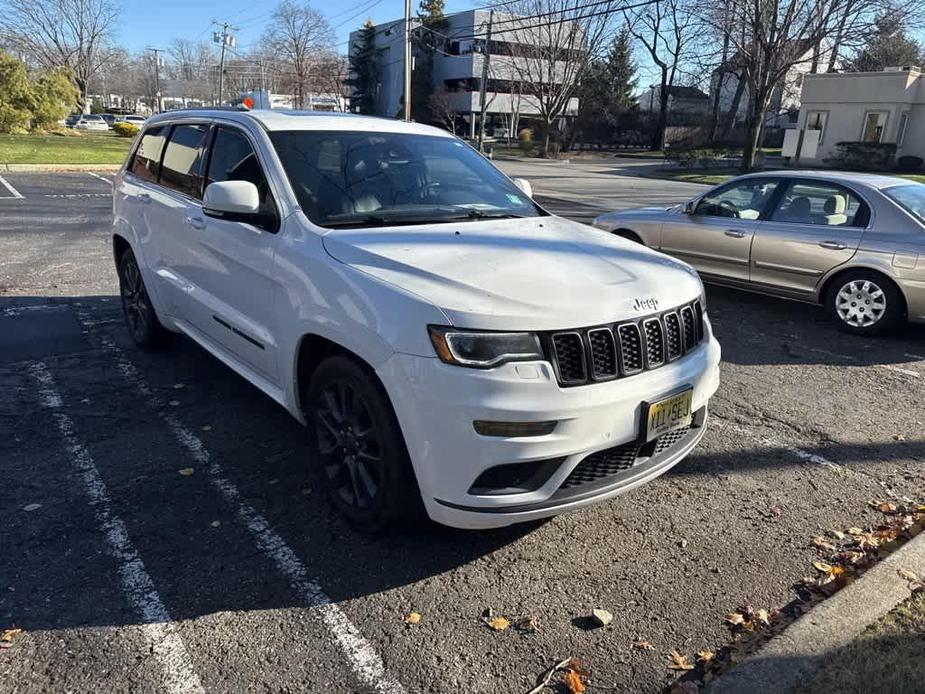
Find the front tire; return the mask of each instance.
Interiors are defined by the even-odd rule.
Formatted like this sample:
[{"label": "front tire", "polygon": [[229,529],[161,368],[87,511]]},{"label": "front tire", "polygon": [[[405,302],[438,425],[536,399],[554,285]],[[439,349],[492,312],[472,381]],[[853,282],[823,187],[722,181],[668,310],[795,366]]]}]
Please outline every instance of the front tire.
[{"label": "front tire", "polygon": [[313,374],[304,401],[312,468],[333,506],[352,524],[365,531],[378,532],[400,521],[416,520],[424,514],[421,497],[398,423],[387,396],[373,374],[355,361],[342,355],[324,359]]},{"label": "front tire", "polygon": [[854,270],[846,273],[835,280],[827,292],[826,309],[831,319],[844,331],[859,335],[872,335],[884,333],[895,328],[903,321],[905,306],[901,292],[892,281],[877,273],[861,270]]},{"label": "front tire", "polygon": [[146,289],[135,255],[131,249],[126,249],[119,258],[118,272],[121,300],[125,322],[131,337],[137,346],[143,349],[151,349],[164,343],[169,333],[159,321]]}]

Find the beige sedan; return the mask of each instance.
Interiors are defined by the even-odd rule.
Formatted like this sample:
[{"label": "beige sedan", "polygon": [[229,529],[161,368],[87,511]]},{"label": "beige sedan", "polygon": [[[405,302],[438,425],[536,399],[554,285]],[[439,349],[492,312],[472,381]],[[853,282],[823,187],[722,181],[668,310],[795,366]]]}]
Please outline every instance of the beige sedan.
[{"label": "beige sedan", "polygon": [[695,267],[705,281],[824,305],[830,315],[845,331],[873,335],[908,321],[925,323],[925,185],[894,177],[842,172],[779,171],[740,176],[676,207],[634,209],[600,215],[593,225],[685,260]]}]

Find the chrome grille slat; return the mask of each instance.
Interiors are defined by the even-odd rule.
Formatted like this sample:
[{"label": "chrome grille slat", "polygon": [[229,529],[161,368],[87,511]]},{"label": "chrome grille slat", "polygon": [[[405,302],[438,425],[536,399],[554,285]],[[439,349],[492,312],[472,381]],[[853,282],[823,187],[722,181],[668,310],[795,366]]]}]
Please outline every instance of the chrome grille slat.
[{"label": "chrome grille slat", "polygon": [[699,345],[704,338],[705,319],[701,300],[698,300],[667,311],[616,324],[549,333],[544,338],[547,354],[553,364],[560,385],[573,386],[631,376],[663,365],[681,358]]}]

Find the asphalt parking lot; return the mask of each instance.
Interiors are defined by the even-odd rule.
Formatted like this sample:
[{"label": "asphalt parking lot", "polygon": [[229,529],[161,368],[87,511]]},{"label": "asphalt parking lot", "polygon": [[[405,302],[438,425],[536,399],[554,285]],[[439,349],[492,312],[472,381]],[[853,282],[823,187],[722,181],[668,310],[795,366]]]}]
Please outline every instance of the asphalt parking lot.
[{"label": "asphalt parking lot", "polygon": [[[771,608],[791,602],[794,584],[811,571],[811,537],[874,519],[869,503],[896,495],[921,499],[925,488],[925,332],[920,325],[890,337],[869,341],[838,333],[814,307],[709,287],[708,310],[723,348],[722,385],[712,404],[712,424],[698,449],[667,475],[616,500],[541,524],[480,533],[431,528],[373,539],[357,533],[335,516],[307,476],[301,428],[283,410],[193,344],[181,338],[159,353],[143,353],[131,346],[121,321],[108,236],[110,174],[3,174],[0,198],[0,454],[4,482],[0,487],[0,628],[23,627],[12,648],[0,649],[0,690],[16,692],[293,691],[526,692],[546,668],[570,655],[581,658],[595,685],[615,692],[658,692],[672,679],[666,654],[714,648],[728,638],[723,616],[744,603]],[[602,209],[684,200],[696,186],[634,178],[597,164],[513,164],[507,170],[530,178],[540,199],[551,209],[585,221]],[[535,617],[537,631],[490,631],[479,618],[487,607],[508,618]],[[608,609],[616,618],[605,628],[587,630],[585,618],[594,607]],[[413,627],[402,620],[412,610],[423,616]],[[639,638],[653,644],[651,651],[633,648]]]}]

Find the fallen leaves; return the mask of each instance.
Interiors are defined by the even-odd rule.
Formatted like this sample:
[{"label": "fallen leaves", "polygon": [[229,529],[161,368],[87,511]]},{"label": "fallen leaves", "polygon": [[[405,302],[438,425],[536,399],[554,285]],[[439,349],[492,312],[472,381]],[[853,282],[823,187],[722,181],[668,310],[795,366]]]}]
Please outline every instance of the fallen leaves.
[{"label": "fallen leaves", "polygon": [[686,671],[694,669],[694,665],[690,662],[686,656],[673,649],[668,655],[669,661],[670,659],[669,669],[677,671]]},{"label": "fallen leaves", "polygon": [[413,611],[406,615],[403,620],[406,624],[413,625],[419,624],[421,622],[422,616],[420,613]]},{"label": "fallen leaves", "polygon": [[696,658],[698,662],[705,663],[712,661],[715,657],[715,652],[708,650],[701,650],[696,653]]},{"label": "fallen leaves", "polygon": [[557,673],[563,673],[562,682],[569,694],[583,694],[586,690],[586,681],[588,674],[581,666],[580,661],[573,657],[558,662],[540,677],[537,685],[526,694],[539,694],[549,686]]},{"label": "fallen leaves", "polygon": [[503,616],[495,615],[491,607],[484,610],[481,618],[484,624],[494,631],[503,631],[508,629],[511,624],[509,620]]},{"label": "fallen leaves", "polygon": [[178,473],[182,476],[192,476],[195,472],[194,468],[190,467],[186,467],[188,468],[182,468],[178,470]]},{"label": "fallen leaves", "polygon": [[533,633],[539,630],[539,622],[535,617],[530,616],[526,617],[520,617],[513,622],[513,627],[519,631],[525,633]]},{"label": "fallen leaves", "polygon": [[727,614],[724,621],[732,627],[734,631],[754,632],[766,627],[770,627],[773,619],[776,619],[776,612],[770,612],[763,608],[756,609],[747,603],[732,613]]},{"label": "fallen leaves", "polygon": [[655,646],[645,639],[640,638],[634,643],[634,647],[640,650],[654,650]]},{"label": "fallen leaves", "polygon": [[36,503],[30,503],[23,507],[22,510],[27,512],[31,512],[42,508],[42,504]]}]

